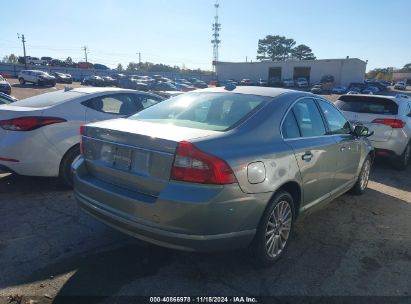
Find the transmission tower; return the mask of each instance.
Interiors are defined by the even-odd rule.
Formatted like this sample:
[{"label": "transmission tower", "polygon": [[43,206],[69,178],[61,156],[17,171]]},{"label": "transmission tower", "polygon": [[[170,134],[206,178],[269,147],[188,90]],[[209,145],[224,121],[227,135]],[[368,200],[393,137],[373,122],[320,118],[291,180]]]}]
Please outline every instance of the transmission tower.
[{"label": "transmission tower", "polygon": [[215,18],[215,22],[213,23],[212,28],[213,33],[212,34],[213,40],[210,41],[213,45],[213,72],[216,72],[216,65],[219,59],[218,51],[220,42],[222,41],[219,39],[220,34],[219,33],[221,29],[221,25],[219,22],[219,18],[218,13],[219,5],[218,0],[217,0],[214,6],[216,10]]}]

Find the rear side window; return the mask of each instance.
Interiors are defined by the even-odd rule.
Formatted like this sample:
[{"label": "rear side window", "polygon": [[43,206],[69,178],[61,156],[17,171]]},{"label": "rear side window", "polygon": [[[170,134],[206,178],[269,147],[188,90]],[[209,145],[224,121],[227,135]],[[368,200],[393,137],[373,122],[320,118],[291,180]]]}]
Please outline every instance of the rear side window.
[{"label": "rear side window", "polygon": [[384,115],[398,115],[398,105],[392,100],[387,98],[379,97],[358,96],[352,95],[344,95],[339,98],[335,103],[337,107],[344,111],[360,113],[364,113]]},{"label": "rear side window", "polygon": [[295,104],[292,109],[301,132],[302,137],[308,137],[321,136],[326,135],[326,129],[322,117],[314,100],[306,98],[300,101]]},{"label": "rear side window", "polygon": [[293,112],[294,111],[290,111],[284,120],[282,127],[282,133],[284,138],[297,138],[301,136],[299,128]]},{"label": "rear side window", "polygon": [[130,117],[132,119],[164,124],[168,124],[185,127],[208,130],[221,131],[229,129],[241,121],[253,112],[258,107],[262,105],[269,97],[242,94],[226,93],[186,93],[179,96],[169,99],[142,111],[139,113]]}]

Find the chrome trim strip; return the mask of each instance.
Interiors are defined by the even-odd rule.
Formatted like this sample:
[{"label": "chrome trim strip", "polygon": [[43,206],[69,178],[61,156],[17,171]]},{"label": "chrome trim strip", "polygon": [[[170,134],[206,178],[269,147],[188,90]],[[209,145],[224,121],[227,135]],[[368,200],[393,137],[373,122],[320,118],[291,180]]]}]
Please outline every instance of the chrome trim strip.
[{"label": "chrome trim strip", "polygon": [[92,140],[93,140],[105,143],[107,143],[115,145],[129,148],[133,149],[140,150],[148,152],[152,152],[162,154],[170,155],[174,155],[174,153],[161,151],[150,149],[139,147],[129,145],[105,140],[100,139],[92,137],[88,137],[88,136],[83,135],[81,136],[87,139]]}]

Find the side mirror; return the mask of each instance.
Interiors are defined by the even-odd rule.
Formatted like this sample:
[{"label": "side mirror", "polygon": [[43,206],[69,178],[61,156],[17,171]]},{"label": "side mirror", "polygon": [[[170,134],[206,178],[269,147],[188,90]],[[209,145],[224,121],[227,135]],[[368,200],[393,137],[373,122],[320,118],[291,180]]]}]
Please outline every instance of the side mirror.
[{"label": "side mirror", "polygon": [[374,133],[374,131],[371,131],[366,127],[362,125],[358,125],[356,126],[355,127],[353,133],[356,137],[369,137],[373,135]]}]

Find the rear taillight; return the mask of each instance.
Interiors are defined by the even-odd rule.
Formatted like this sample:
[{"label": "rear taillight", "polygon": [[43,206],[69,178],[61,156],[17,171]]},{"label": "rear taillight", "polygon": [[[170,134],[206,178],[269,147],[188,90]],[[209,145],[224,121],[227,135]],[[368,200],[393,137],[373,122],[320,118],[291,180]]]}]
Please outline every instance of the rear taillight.
[{"label": "rear taillight", "polygon": [[383,124],[389,126],[393,128],[402,128],[405,126],[406,122],[399,119],[393,119],[377,118],[372,121],[372,123],[376,123]]},{"label": "rear taillight", "polygon": [[61,118],[49,117],[22,117],[6,120],[0,120],[0,127],[6,130],[15,131],[29,131],[34,130],[47,125],[58,123],[66,122],[66,120]]},{"label": "rear taillight", "polygon": [[230,184],[236,182],[236,179],[233,172],[226,162],[212,155],[206,153],[200,150],[192,144],[188,142],[180,142],[176,150],[176,154],[171,174],[171,179],[180,181],[209,184]]},{"label": "rear taillight", "polygon": [[80,141],[80,154],[83,155],[84,155],[83,142],[84,126],[85,125],[81,125],[80,127],[80,131],[79,129],[81,138]]}]

